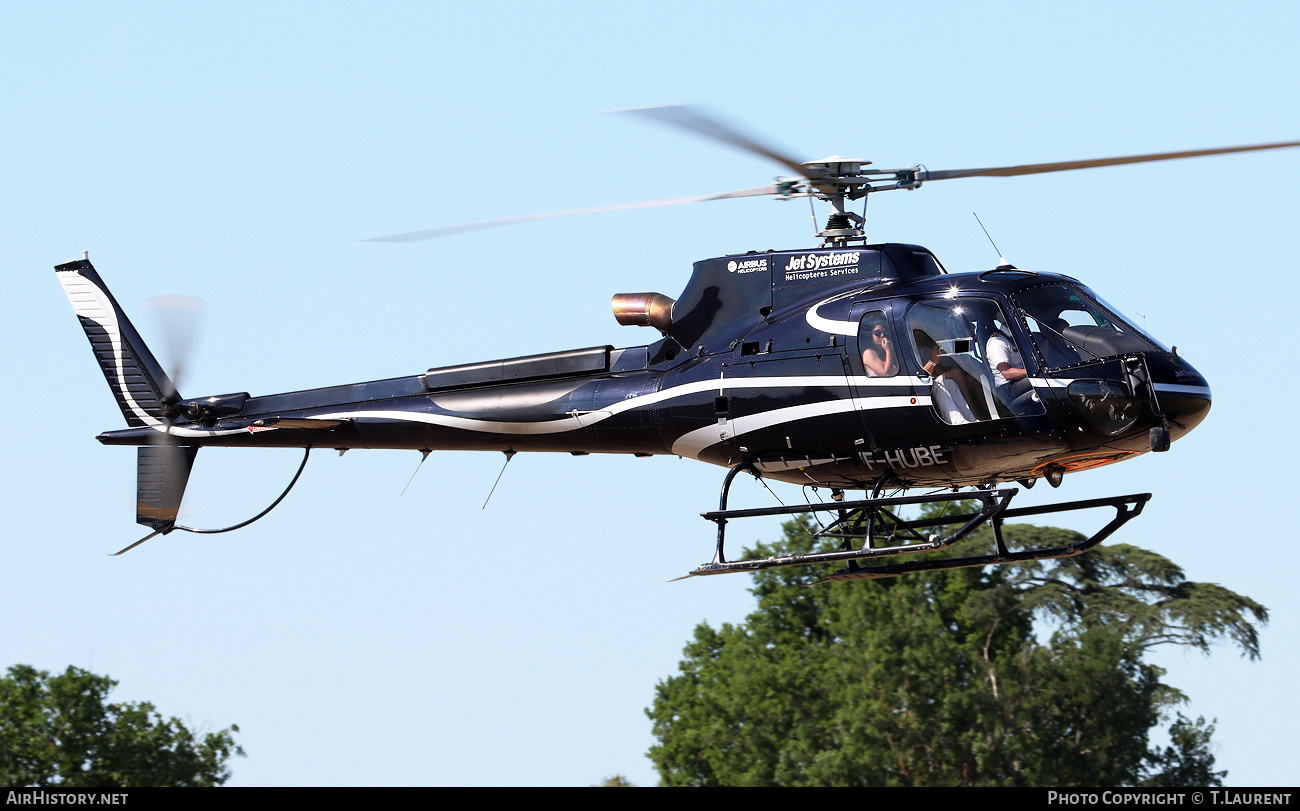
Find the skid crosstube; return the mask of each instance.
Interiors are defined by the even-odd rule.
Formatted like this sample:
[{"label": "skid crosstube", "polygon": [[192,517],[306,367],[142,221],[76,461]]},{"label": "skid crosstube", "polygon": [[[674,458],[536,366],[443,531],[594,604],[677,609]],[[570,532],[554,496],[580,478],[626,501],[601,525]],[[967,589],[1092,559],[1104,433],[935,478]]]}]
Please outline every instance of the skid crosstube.
[{"label": "skid crosstube", "polygon": [[[1018,488],[980,490],[954,493],[867,499],[751,509],[719,510],[701,516],[718,524],[718,544],[713,561],[700,566],[685,577],[754,571],[783,566],[805,565],[832,562],[847,562],[847,567],[827,577],[831,581],[863,580],[898,576],[911,572],[951,569],[1075,556],[1100,543],[1141,512],[1151,494],[1135,494],[1014,509],[1008,507]],[[816,535],[844,539],[839,551],[769,557],[764,559],[726,562],[723,550],[726,522],[737,518],[835,511],[839,516]],[[1067,546],[1009,551],[1002,537],[1002,524],[1009,519],[1112,506],[1117,515],[1090,538]],[[878,558],[936,552],[963,540],[988,522],[993,528],[993,550],[990,554],[956,558],[931,559],[862,567],[858,562]],[[920,503],[939,503],[970,499],[983,502],[979,512],[910,521],[899,520],[891,509]],[[937,532],[926,535],[917,530],[958,526],[946,536]],[[863,542],[859,548],[851,548],[855,539]]]}]

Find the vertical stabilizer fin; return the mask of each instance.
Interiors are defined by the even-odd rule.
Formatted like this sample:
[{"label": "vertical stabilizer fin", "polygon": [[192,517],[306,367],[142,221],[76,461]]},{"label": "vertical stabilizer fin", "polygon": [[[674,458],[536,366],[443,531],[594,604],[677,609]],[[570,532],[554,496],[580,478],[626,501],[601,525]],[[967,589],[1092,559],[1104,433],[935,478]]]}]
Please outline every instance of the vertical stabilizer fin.
[{"label": "vertical stabilizer fin", "polygon": [[137,522],[165,535],[174,528],[183,496],[198,448],[191,446],[158,444],[138,447],[137,492]]},{"label": "vertical stabilizer fin", "polygon": [[101,368],[129,426],[166,428],[170,405],[167,401],[177,397],[175,387],[108,290],[88,259],[81,259],[56,266],[57,275],[86,333]]}]

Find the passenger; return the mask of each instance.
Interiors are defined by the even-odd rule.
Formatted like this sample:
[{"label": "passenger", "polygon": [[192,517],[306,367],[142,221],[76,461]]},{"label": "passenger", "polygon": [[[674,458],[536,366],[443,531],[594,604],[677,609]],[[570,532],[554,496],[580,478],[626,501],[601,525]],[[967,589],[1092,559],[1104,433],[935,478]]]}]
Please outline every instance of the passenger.
[{"label": "passenger", "polygon": [[891,377],[897,375],[899,370],[894,344],[889,337],[884,316],[872,316],[864,325],[863,336],[868,336],[862,355],[863,364],[866,369],[868,377]]},{"label": "passenger", "polygon": [[970,406],[962,384],[969,376],[964,370],[947,360],[935,341],[923,330],[913,330],[914,339],[919,350],[924,354],[928,351],[929,361],[923,365],[923,370],[933,378],[932,394],[935,407],[944,421],[950,424],[957,425],[973,423],[978,421]]},{"label": "passenger", "polygon": [[1032,392],[1032,385],[1028,379],[1027,372],[1023,358],[1014,341],[999,329],[987,339],[985,355],[994,379],[995,392],[1001,402],[1016,410],[1013,405],[1019,399]]}]

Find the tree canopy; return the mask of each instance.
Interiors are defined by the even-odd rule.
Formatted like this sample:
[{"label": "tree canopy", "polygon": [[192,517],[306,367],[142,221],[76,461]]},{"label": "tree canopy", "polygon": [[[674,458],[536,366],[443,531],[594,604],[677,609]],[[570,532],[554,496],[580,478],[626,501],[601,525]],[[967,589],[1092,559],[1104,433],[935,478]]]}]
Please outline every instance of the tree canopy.
[{"label": "tree canopy", "polygon": [[200,736],[176,718],[163,719],[150,703],[108,703],[108,696],[117,683],[114,679],[74,667],[54,676],[26,665],[14,665],[0,681],[0,785],[56,787],[218,786],[230,779],[229,756],[245,754],[232,737],[238,726]]},{"label": "tree canopy", "polygon": [[[1164,671],[1142,658],[1153,645],[1178,644],[1208,652],[1214,642],[1227,639],[1253,660],[1259,656],[1257,626],[1268,620],[1265,607],[1218,585],[1185,581],[1181,569],[1159,554],[1119,543],[1063,560],[919,574],[874,581],[812,585],[825,573],[801,568],[773,569],[753,574],[757,607],[741,625],[698,626],[675,676],[659,683],[650,716],[658,743],[649,752],[665,785],[1217,785],[1227,772],[1215,771],[1210,745],[1214,725],[1171,713],[1186,697],[1161,681]],[[1055,528],[1008,526],[1003,529],[1010,546],[1060,546],[1077,539],[1077,533]],[[753,550],[755,558],[817,549],[807,518],[786,523],[784,540]],[[1167,720],[1170,746],[1153,748],[1147,736]]]}]

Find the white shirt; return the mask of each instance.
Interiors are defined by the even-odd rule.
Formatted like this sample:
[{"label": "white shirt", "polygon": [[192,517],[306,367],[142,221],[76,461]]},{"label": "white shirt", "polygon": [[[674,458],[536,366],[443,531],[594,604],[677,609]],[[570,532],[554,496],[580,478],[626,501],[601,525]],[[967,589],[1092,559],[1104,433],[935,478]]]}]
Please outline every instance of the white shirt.
[{"label": "white shirt", "polygon": [[1006,380],[998,366],[1004,363],[1012,367],[1024,369],[1025,365],[1019,350],[1008,337],[999,332],[994,334],[987,340],[986,355],[996,386],[1007,385],[1010,381]]}]

